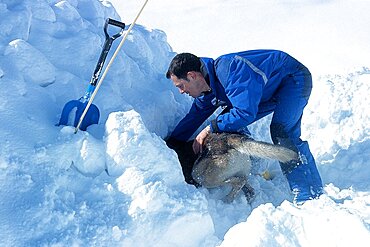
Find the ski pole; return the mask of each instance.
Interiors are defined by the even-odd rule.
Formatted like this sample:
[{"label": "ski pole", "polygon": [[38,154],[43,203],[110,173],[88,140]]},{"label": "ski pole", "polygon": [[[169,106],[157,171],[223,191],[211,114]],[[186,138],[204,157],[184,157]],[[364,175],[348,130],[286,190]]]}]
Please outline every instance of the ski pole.
[{"label": "ski pole", "polygon": [[108,64],[102,75],[102,76],[97,84],[95,89],[90,98],[83,112],[75,129],[74,133],[76,134],[91,104],[96,95],[96,94],[100,87],[102,82],[105,78],[108,71],[110,67],[117,55],[123,44],[127,38],[128,35],[134,26],[137,20],[142,12],[148,1],[149,0],[145,0],[144,4],[143,5],[132,23],[122,39],[113,55]]}]

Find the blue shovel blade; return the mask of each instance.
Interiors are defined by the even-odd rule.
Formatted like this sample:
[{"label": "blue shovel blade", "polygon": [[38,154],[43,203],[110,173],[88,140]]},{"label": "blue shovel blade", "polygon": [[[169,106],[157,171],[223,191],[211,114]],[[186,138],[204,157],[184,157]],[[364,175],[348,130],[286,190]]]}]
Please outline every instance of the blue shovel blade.
[{"label": "blue shovel blade", "polygon": [[[65,105],[62,111],[61,118],[60,117],[59,125],[63,125],[72,126],[76,127],[83,112],[88,102],[82,102],[79,100],[72,100],[65,104]],[[91,104],[80,126],[81,130],[85,131],[87,127],[93,124],[97,124],[99,120],[100,115],[99,110],[96,105],[92,104]]]}]

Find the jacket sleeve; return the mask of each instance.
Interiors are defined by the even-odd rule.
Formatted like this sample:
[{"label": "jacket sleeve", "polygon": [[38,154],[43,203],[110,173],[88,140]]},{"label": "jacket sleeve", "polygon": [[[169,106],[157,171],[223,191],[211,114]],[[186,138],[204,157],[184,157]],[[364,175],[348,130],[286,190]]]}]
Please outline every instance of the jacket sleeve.
[{"label": "jacket sleeve", "polygon": [[216,110],[218,106],[212,104],[212,101],[215,97],[213,93],[209,93],[194,99],[193,103],[189,112],[178,124],[175,128],[170,137],[177,140],[186,141],[191,137],[194,133],[212,113]]},{"label": "jacket sleeve", "polygon": [[256,73],[245,61],[234,58],[230,63],[228,71],[224,71],[224,73],[228,73],[226,77],[225,90],[226,95],[232,104],[232,108],[229,112],[219,116],[212,122],[212,126],[214,126],[218,129],[213,128],[213,132],[235,132],[242,133],[247,130],[247,126],[255,120],[258,110],[258,106],[260,102],[264,85],[264,81],[260,74]]}]

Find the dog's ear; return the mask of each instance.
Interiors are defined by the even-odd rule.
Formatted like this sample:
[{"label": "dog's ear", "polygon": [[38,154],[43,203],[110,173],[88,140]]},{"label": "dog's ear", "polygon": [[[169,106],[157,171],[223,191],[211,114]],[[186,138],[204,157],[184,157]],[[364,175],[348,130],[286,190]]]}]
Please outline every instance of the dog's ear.
[{"label": "dog's ear", "polygon": [[236,149],[242,145],[242,143],[244,136],[240,134],[236,134],[232,133],[233,134],[228,134],[225,136],[229,149]]},{"label": "dog's ear", "polygon": [[230,147],[228,144],[227,137],[228,133],[218,133],[220,134],[211,133],[207,139],[206,147],[209,151],[209,154],[212,155],[222,155],[227,153],[230,148]]}]

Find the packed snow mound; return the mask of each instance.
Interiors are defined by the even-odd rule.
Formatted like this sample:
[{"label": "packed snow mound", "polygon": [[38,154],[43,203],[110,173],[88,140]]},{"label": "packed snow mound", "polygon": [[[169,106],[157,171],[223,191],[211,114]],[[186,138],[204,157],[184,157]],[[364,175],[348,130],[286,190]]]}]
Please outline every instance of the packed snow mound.
[{"label": "packed snow mound", "polygon": [[[107,2],[81,0],[77,1],[27,1],[1,1],[0,6],[1,19],[0,38],[0,78],[3,89],[0,93],[0,106],[3,113],[0,122],[0,136],[3,141],[0,149],[1,189],[1,245],[11,246],[44,245],[60,244],[65,246],[78,245],[115,245],[119,243],[135,243],[143,247],[149,239],[156,242],[180,244],[183,237],[173,238],[173,234],[177,235],[178,228],[201,221],[205,224],[204,231],[200,231],[194,226],[188,230],[188,234],[200,236],[194,239],[194,245],[205,236],[212,235],[212,221],[206,210],[206,201],[202,194],[184,183],[179,163],[174,152],[166,147],[162,139],[176,123],[180,115],[185,113],[190,102],[189,98],[177,95],[164,75],[169,60],[174,54],[166,41],[166,34],[159,30],[150,30],[138,25],[133,29],[104,82],[94,103],[98,106],[102,114],[99,125],[91,126],[88,131],[74,134],[71,126],[55,126],[65,103],[83,95],[99,57],[105,39],[103,29],[106,18],[120,19],[112,6]],[[157,229],[151,238],[142,238],[142,232],[150,232]],[[171,223],[157,227],[162,218]],[[111,51],[119,45],[115,42]]]},{"label": "packed snow mound", "polygon": [[310,140],[311,149],[318,162],[321,163],[320,170],[324,176],[326,183],[333,183],[341,188],[347,188],[351,186],[357,190],[366,191],[370,191],[370,181],[367,179],[370,175],[370,171],[367,167],[368,160],[370,160],[370,152],[368,152],[370,141],[370,114],[369,109],[370,101],[370,97],[367,96],[370,91],[370,70],[367,66],[341,74],[320,76],[315,82],[313,93],[306,110],[303,121],[303,137]]},{"label": "packed snow mound", "polygon": [[[65,103],[71,100],[80,98],[87,87],[100,54],[105,39],[103,31],[103,27],[106,18],[120,19],[112,6],[108,2],[90,1],[81,1],[28,1],[3,1],[0,5],[0,12],[3,17],[1,21],[0,47],[3,57],[0,63],[0,68],[3,87],[12,89],[8,92],[2,91],[4,95],[1,105],[14,120],[13,124],[18,125],[19,129],[25,129],[20,125],[29,124],[24,120],[31,113],[29,106],[34,102],[40,102],[32,111],[31,122],[28,127],[37,126],[33,130],[37,139],[29,141],[43,142],[56,137],[47,135],[54,132],[53,125],[58,122],[59,114]],[[186,107],[179,103],[190,100],[173,94],[174,90],[168,87],[168,82],[163,76],[169,59],[174,55],[166,41],[166,35],[160,30],[149,30],[138,25],[131,32],[126,43],[109,72],[94,102],[101,111],[101,123],[106,122],[109,112],[125,109],[134,109],[143,115],[144,120],[150,130],[164,137],[175,123],[179,115],[184,113]],[[101,135],[104,131],[103,123],[98,129],[96,135]],[[113,44],[107,61],[111,56],[119,41]]]},{"label": "packed snow mound", "polygon": [[[305,114],[310,117],[305,118],[303,124],[308,129],[315,128],[316,130],[306,134],[306,138],[313,139],[313,143],[316,148],[314,152],[320,159],[329,160],[334,157],[329,155],[337,153],[341,149],[348,149],[353,142],[361,142],[365,141],[369,138],[370,130],[370,123],[368,107],[370,104],[370,98],[367,96],[370,89],[370,69],[363,66],[363,68],[351,71],[341,74],[320,76],[314,83],[314,89]],[[327,138],[319,138],[323,136]]]},{"label": "packed snow mound", "polygon": [[[276,207],[269,203],[261,205],[253,211],[246,221],[235,226],[228,231],[220,247],[229,246],[285,246],[289,247],[302,246],[365,246],[370,240],[370,234],[357,210],[351,207],[349,198],[345,198],[338,201],[328,198],[324,195],[320,200],[310,201],[304,204],[302,208],[298,208],[285,201],[280,206]],[[370,198],[367,196],[360,204],[365,207]],[[348,233],[348,226],[352,227],[350,231],[356,234],[356,239],[353,235]],[[331,185],[328,189],[332,189]]]},{"label": "packed snow mound", "polygon": [[[146,246],[150,245],[161,246],[226,246],[240,245],[249,246],[286,244],[307,246],[324,242],[339,246],[349,243],[350,239],[344,236],[346,231],[357,230],[349,235],[356,241],[369,242],[370,206],[368,171],[369,127],[368,96],[370,81],[368,68],[356,69],[342,75],[329,75],[316,78],[310,103],[304,116],[303,137],[308,139],[317,159],[319,169],[326,184],[325,193],[318,201],[309,202],[299,209],[290,203],[292,197],[287,182],[276,161],[260,161],[253,167],[249,180],[257,194],[250,204],[242,195],[229,205],[219,200],[228,188],[208,190],[185,184],[176,154],[168,148],[163,140],[190,108],[191,100],[187,95],[180,95],[164,75],[171,59],[175,54],[166,40],[166,33],[137,25],[133,29],[113,64],[94,101],[100,110],[101,116],[99,123],[75,134],[72,126],[57,126],[64,103],[82,97],[91,77],[105,40],[103,29],[106,18],[121,20],[129,26],[131,20],[121,19],[108,1],[94,0],[2,0],[0,4],[0,102],[0,199],[0,246]],[[254,137],[260,140],[269,140],[269,119],[265,118],[251,126]],[[108,61],[119,43],[119,39],[113,43]],[[266,170],[270,176],[264,177]]]}]

